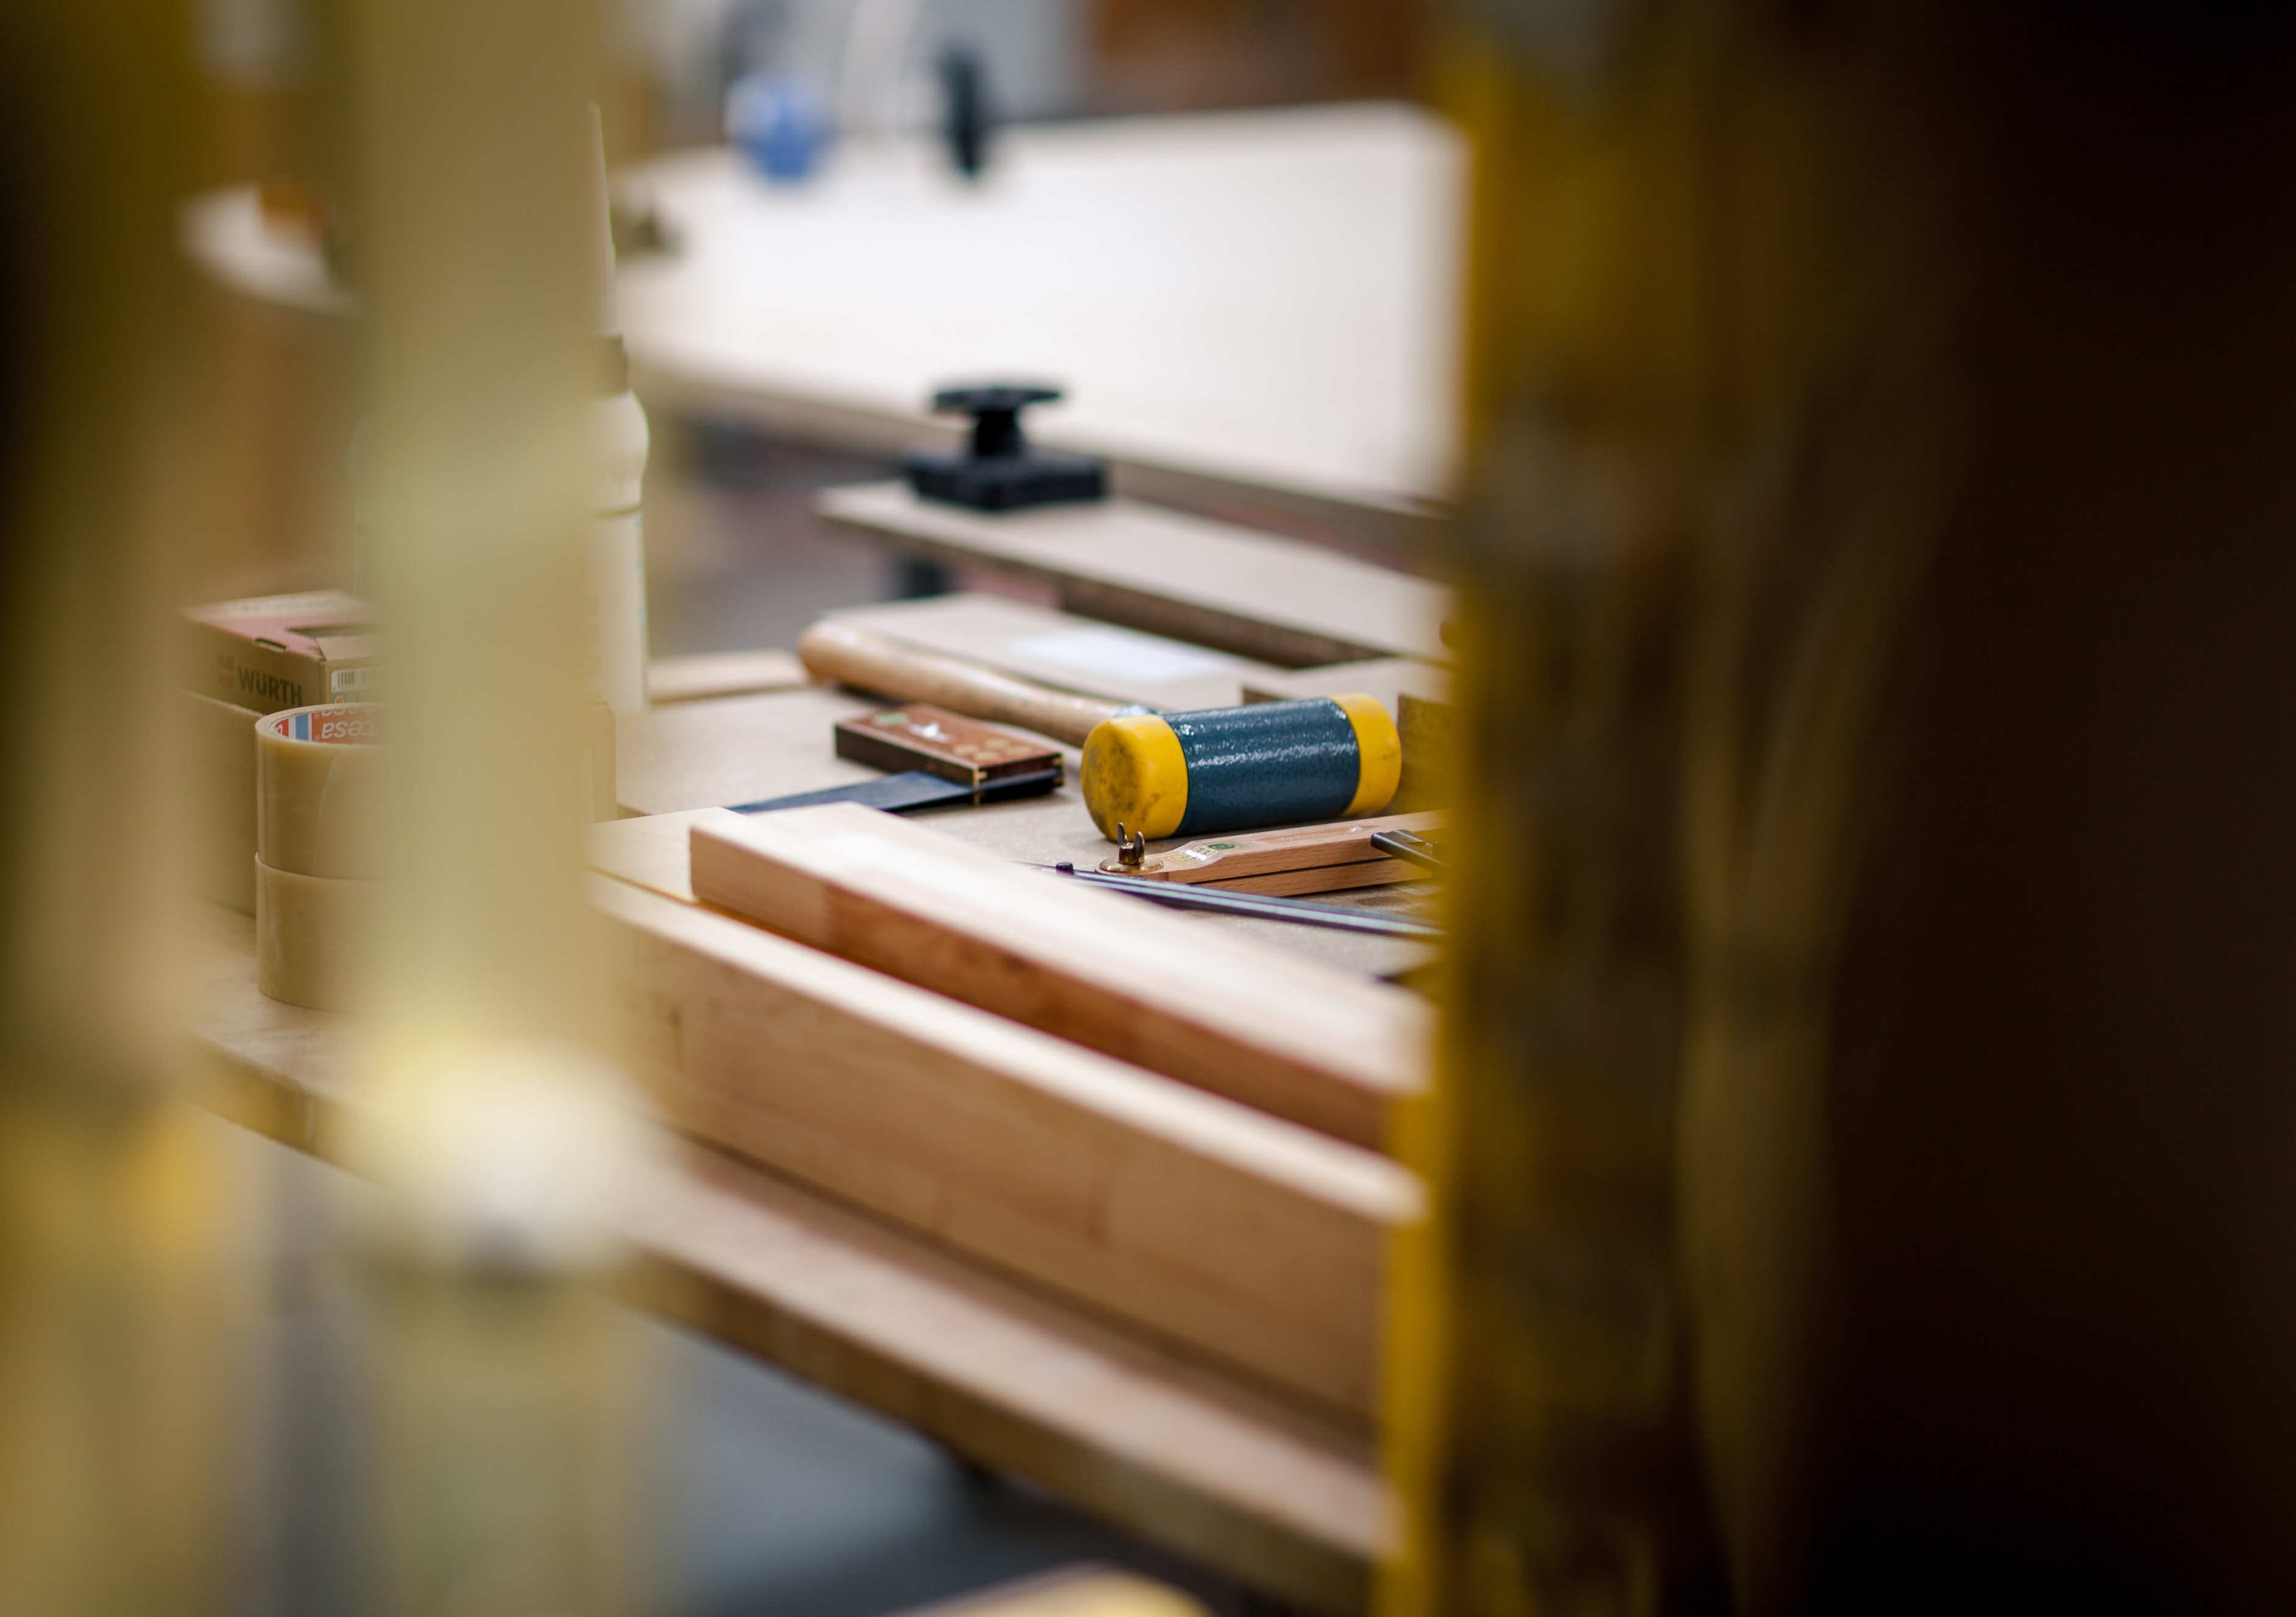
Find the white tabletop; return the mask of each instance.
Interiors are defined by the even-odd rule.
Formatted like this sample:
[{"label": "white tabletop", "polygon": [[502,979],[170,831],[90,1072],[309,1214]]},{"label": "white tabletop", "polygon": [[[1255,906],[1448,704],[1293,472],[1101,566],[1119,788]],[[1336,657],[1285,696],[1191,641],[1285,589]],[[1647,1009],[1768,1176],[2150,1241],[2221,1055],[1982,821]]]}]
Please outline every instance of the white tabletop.
[{"label": "white tabletop", "polygon": [[[1070,400],[1030,415],[1043,442],[1107,455],[1152,498],[1160,474],[1367,510],[1419,512],[1449,497],[1456,448],[1456,357],[1465,161],[1461,140],[1432,115],[1401,104],[1365,103],[1017,127],[1001,132],[983,183],[964,184],[930,145],[850,144],[806,186],[773,186],[722,147],[668,155],[618,176],[619,193],[652,201],[679,241],[676,253],[630,260],[619,279],[627,347],[649,390],[713,401],[832,439],[887,447],[918,431],[932,389],[965,379],[1041,379],[1067,388]],[[332,312],[342,308],[307,243],[266,234],[250,191],[204,198],[189,210],[187,244],[212,274],[257,298]]]},{"label": "white tabletop", "polygon": [[768,185],[723,149],[674,155],[625,174],[624,193],[649,195],[684,242],[677,256],[631,263],[620,286],[633,358],[680,378],[912,421],[933,387],[967,379],[1045,379],[1066,387],[1070,400],[1030,415],[1046,442],[1272,488],[1373,503],[1439,501],[1449,494],[1456,438],[1455,356],[1464,160],[1458,139],[1432,116],[1403,105],[1363,104],[1019,127],[1004,132],[983,185],[963,184],[928,149],[856,149],[809,187]]}]

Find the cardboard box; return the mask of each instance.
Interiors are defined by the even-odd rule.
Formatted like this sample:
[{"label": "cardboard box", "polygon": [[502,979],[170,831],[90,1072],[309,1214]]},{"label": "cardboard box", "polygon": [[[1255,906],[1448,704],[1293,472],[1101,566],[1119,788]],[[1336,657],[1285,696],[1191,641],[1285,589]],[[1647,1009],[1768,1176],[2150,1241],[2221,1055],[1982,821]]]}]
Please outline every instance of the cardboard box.
[{"label": "cardboard box", "polygon": [[186,691],[228,702],[258,714],[334,702],[371,702],[380,699],[380,644],[371,606],[346,591],[325,591],[226,602],[190,609],[183,614],[184,641],[178,683]]}]

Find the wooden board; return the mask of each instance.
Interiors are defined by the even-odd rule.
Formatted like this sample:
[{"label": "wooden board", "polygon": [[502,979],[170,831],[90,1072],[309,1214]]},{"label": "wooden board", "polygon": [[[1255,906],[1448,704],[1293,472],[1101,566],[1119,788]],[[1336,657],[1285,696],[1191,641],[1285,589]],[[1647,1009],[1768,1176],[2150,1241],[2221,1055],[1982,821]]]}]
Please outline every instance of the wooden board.
[{"label": "wooden board", "polygon": [[1070,611],[1291,669],[1397,656],[1448,662],[1439,628],[1453,605],[1444,587],[1314,546],[1121,498],[995,514],[920,498],[903,482],[888,482],[828,489],[816,499],[817,512],[831,523],[911,554],[1052,584]]},{"label": "wooden board", "polygon": [[809,682],[805,669],[793,653],[785,650],[760,650],[656,658],[648,668],[648,699],[656,705],[802,687]]},{"label": "wooden board", "polygon": [[[1045,866],[1063,859],[1087,867],[1108,850],[1070,785],[1045,798],[936,811],[909,817],[910,820],[1005,859]],[[1160,910],[1153,912],[1198,935],[1218,936],[1309,959],[1353,974],[1378,978],[1401,978],[1431,963],[1437,952],[1426,943],[1241,916]],[[713,820],[739,825],[742,818],[723,809],[707,808],[615,821],[591,827],[589,859],[592,869],[687,902],[693,901],[689,875],[688,830],[696,822]]]},{"label": "wooden board", "polygon": [[1240,705],[1244,681],[1279,674],[1281,670],[1226,652],[981,593],[975,592],[836,611],[832,620],[859,625],[924,650],[964,658],[1061,689],[1170,712]]},{"label": "wooden board", "polygon": [[1386,1159],[721,915],[596,877],[593,902],[610,922],[611,977],[638,1039],[630,1057],[668,1115],[688,1131],[1340,1412],[1367,1419],[1375,1405],[1377,1313],[1388,1236],[1422,1211],[1418,1182]]},{"label": "wooden board", "polygon": [[1434,1030],[1427,1005],[1409,993],[1190,927],[1151,906],[1011,865],[932,831],[858,806],[840,804],[693,826],[691,885],[698,899],[824,949],[1330,1135],[1373,1148],[1383,1147],[1390,1106],[1426,1085]]},{"label": "wooden board", "polygon": [[1239,879],[1311,871],[1339,865],[1384,865],[1397,863],[1370,845],[1373,835],[1395,831],[1423,833],[1440,828],[1444,817],[1439,813],[1367,817],[1361,819],[1197,839],[1149,856],[1138,866],[1126,866],[1114,856],[1102,861],[1100,868],[1106,872],[1185,883],[1211,882],[1240,891],[1266,891],[1242,886]]},{"label": "wooden board", "polygon": [[[1049,1486],[1096,1514],[1308,1609],[1349,1617],[1367,1608],[1370,1566],[1392,1548],[1397,1523],[1394,1504],[1364,1437],[1232,1382],[1083,1313],[761,1170],[696,1147],[667,1151],[662,1172],[636,1201],[626,1232],[637,1259],[619,1285],[627,1300],[915,1428],[975,1462]],[[246,917],[201,909],[193,954],[193,1030],[201,1051],[197,1098],[221,1115],[296,1149],[336,1161],[357,1101],[364,1054],[352,1022],[269,1001],[256,990],[252,924]]]}]

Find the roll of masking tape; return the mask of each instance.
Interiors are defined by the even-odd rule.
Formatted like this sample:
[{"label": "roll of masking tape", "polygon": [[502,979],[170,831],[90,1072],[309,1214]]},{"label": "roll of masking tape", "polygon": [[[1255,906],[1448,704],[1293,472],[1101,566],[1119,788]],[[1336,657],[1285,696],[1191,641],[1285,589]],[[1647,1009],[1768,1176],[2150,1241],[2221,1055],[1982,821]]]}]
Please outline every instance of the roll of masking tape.
[{"label": "roll of masking tape", "polygon": [[347,1008],[362,1001],[370,974],[372,949],[380,927],[386,883],[377,881],[325,878],[278,870],[258,858],[255,865],[255,905],[258,987],[266,996],[289,1004],[329,1010]]},{"label": "roll of masking tape", "polygon": [[1103,721],[1090,733],[1084,749],[1080,783],[1087,809],[1102,833],[1115,841],[1119,825],[1149,838],[1201,835],[1270,825],[1377,814],[1393,799],[1401,774],[1401,748],[1394,721],[1374,697],[1349,694],[1184,713],[1126,715]]},{"label": "roll of masking tape", "polygon": [[334,704],[284,710],[254,721],[257,741],[258,858],[275,871],[337,880],[368,880],[382,874],[383,750],[380,745],[381,709],[373,704]]}]

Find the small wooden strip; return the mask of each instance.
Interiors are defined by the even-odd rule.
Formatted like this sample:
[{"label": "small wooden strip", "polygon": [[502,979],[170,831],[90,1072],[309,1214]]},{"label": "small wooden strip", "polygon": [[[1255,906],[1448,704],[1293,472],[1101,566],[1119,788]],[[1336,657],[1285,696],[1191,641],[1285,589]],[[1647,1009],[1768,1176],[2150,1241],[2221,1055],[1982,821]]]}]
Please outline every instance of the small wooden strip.
[{"label": "small wooden strip", "polygon": [[[1355,864],[1398,864],[1371,846],[1370,838],[1383,832],[1404,831],[1423,833],[1440,828],[1443,817],[1439,812],[1426,811],[1198,840],[1152,856],[1135,868],[1112,858],[1101,863],[1103,872],[1184,882],[1234,883],[1240,878]],[[1236,887],[1236,891],[1326,891],[1341,886],[1377,884],[1372,882],[1334,882],[1325,887],[1272,888]],[[1408,880],[1409,875],[1393,875],[1384,880]]]},{"label": "small wooden strip", "polygon": [[1427,878],[1428,872],[1400,860],[1380,858],[1374,860],[1291,871],[1279,871],[1232,880],[1185,883],[1210,890],[1275,896],[1306,896],[1400,883]]},{"label": "small wooden strip", "polygon": [[762,650],[656,658],[648,668],[648,696],[652,703],[663,704],[797,688],[808,683],[808,672],[794,653],[784,650]]},{"label": "small wooden strip", "polygon": [[[1388,1237],[1423,1210],[1419,1182],[1390,1161],[701,908],[597,876],[592,901],[611,923],[611,976],[636,1033],[632,1060],[672,1120],[691,1132],[1340,1411],[1367,1419],[1374,1407],[1377,1317]],[[697,865],[695,891],[711,897]]]},{"label": "small wooden strip", "polygon": [[1429,1006],[1407,991],[1218,934],[1184,917],[1004,861],[934,831],[852,805],[829,805],[734,821],[697,821],[692,829],[691,886],[701,900],[873,968],[1359,1145],[1382,1146],[1390,1105],[1426,1084],[1433,1030]]}]

